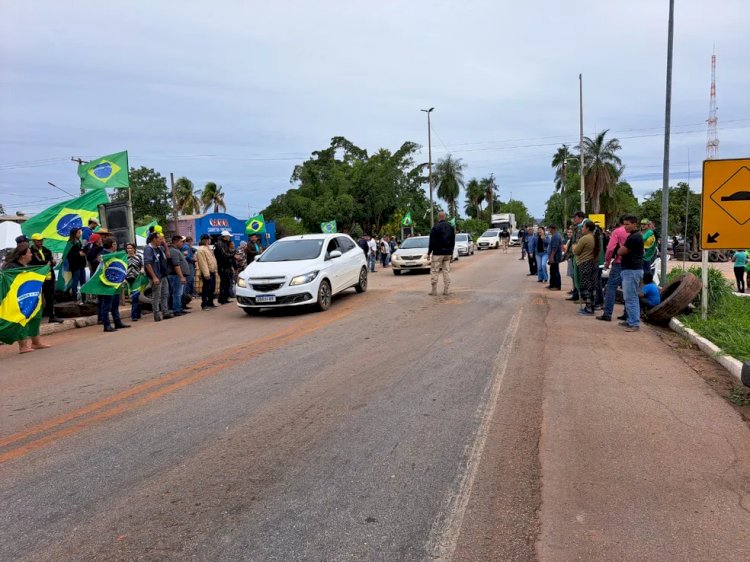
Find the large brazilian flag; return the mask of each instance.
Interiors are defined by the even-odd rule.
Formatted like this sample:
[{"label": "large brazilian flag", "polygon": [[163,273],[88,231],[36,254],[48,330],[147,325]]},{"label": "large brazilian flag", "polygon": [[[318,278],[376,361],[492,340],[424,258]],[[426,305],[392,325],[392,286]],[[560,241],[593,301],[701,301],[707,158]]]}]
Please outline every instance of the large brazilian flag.
[{"label": "large brazilian flag", "polygon": [[126,279],[127,271],[127,255],[125,251],[120,251],[107,254],[101,254],[102,262],[89,281],[81,287],[81,292],[88,295],[113,295],[117,293]]},{"label": "large brazilian flag", "polygon": [[332,220],[334,221],[325,222],[321,223],[321,231],[326,234],[335,233],[337,232],[337,225],[336,220]]},{"label": "large brazilian flag", "polygon": [[128,155],[126,151],[121,152],[102,157],[85,164],[80,165],[78,169],[78,174],[81,179],[81,187],[85,189],[112,188],[125,188],[129,187]]},{"label": "large brazilian flag", "polygon": [[42,306],[42,286],[50,269],[49,265],[41,266],[0,270],[0,342],[8,344],[39,334]]},{"label": "large brazilian flag", "polygon": [[108,203],[109,199],[104,190],[93,190],[77,198],[59,203],[39,213],[21,225],[22,231],[29,238],[36,233],[41,234],[45,240],[45,245],[50,251],[59,253],[64,251],[70,232],[74,228],[85,228],[90,218],[99,218],[98,205]]},{"label": "large brazilian flag", "polygon": [[260,214],[250,218],[246,224],[246,233],[250,235],[255,234],[260,234],[266,232],[265,225],[265,220],[262,214]]}]

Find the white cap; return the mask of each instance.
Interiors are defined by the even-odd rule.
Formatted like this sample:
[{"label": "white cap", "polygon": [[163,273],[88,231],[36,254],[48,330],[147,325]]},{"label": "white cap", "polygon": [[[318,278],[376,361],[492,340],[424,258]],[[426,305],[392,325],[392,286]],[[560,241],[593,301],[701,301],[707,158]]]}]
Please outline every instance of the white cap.
[{"label": "white cap", "polygon": [[221,232],[221,236],[231,236],[231,233],[228,231],[225,230]]}]

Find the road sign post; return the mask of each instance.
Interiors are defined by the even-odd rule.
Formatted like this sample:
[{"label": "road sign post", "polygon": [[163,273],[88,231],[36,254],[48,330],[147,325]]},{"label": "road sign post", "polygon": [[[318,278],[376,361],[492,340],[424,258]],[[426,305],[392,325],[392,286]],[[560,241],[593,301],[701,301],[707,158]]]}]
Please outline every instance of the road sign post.
[{"label": "road sign post", "polygon": [[720,250],[746,248],[750,245],[750,158],[742,159],[706,160],[703,164],[703,177],[700,246],[702,250]]}]

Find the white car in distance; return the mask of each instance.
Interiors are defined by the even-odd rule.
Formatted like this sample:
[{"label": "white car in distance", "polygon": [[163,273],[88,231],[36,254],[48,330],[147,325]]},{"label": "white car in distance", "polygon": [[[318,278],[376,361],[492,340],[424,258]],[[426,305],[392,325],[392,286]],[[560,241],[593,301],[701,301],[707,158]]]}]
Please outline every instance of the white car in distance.
[{"label": "white car in distance", "polygon": [[[400,275],[403,271],[414,270],[430,271],[430,260],[427,256],[429,248],[429,236],[420,236],[408,238],[402,242],[401,246],[393,254],[391,258],[391,265],[394,275]],[[451,260],[458,260],[458,248],[456,243]]]},{"label": "white car in distance", "polygon": [[464,256],[473,255],[475,251],[475,245],[470,234],[466,233],[457,233],[455,236],[455,246],[457,251],[460,256]]},{"label": "white car in distance", "polygon": [[478,250],[481,250],[493,248],[498,249],[500,246],[500,229],[490,229],[486,231],[477,239],[476,246]]},{"label": "white car in distance", "polygon": [[366,291],[368,278],[366,258],[363,252],[349,236],[344,234],[310,234],[283,238],[271,245],[251,263],[246,268],[239,276],[236,288],[237,305],[248,314],[252,314],[262,308],[313,305],[320,311],[327,310],[331,305],[333,296],[353,286],[358,294]]}]

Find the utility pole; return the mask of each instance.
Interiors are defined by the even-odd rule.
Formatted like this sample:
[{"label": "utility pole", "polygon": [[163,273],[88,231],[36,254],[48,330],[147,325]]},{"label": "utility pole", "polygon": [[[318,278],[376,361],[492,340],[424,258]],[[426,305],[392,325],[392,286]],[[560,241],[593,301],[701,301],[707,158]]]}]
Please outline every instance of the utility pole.
[{"label": "utility pole", "polygon": [[428,122],[428,153],[429,187],[430,211],[430,223],[431,229],[434,225],[434,214],[433,191],[432,168],[431,145],[431,130],[430,113],[434,110],[434,106],[428,109],[420,109],[427,114]]},{"label": "utility pole", "polygon": [[567,189],[566,185],[567,173],[567,157],[563,160],[562,167],[562,184],[561,188],[562,200],[562,204],[563,218],[561,224],[563,230],[567,228],[568,215],[567,204]]},{"label": "utility pole", "polygon": [[[79,157],[80,158],[71,157],[71,161],[76,162],[77,162],[79,166],[83,164],[90,162],[88,161],[83,160]],[[80,193],[82,196],[85,192],[85,191],[83,187],[80,187]]]},{"label": "utility pole", "polygon": [[172,206],[174,222],[174,230],[175,234],[179,235],[178,213],[175,195],[174,174],[170,171],[171,196],[172,202]]},{"label": "utility pole", "polygon": [[[674,15],[674,0],[670,0],[669,5],[667,61],[666,81],[665,122],[664,145],[663,177],[661,220],[661,258],[660,279],[663,286],[666,282],[667,274],[668,231],[669,173],[670,132],[671,120],[671,107],[672,73]],[[704,274],[706,269],[706,264],[704,259]]]},{"label": "utility pole", "polygon": [[580,164],[580,170],[579,174],[580,178],[580,210],[585,213],[585,197],[584,164],[583,132],[583,113],[582,90],[582,74],[579,74],[579,118],[580,122],[579,127],[579,142]]}]

